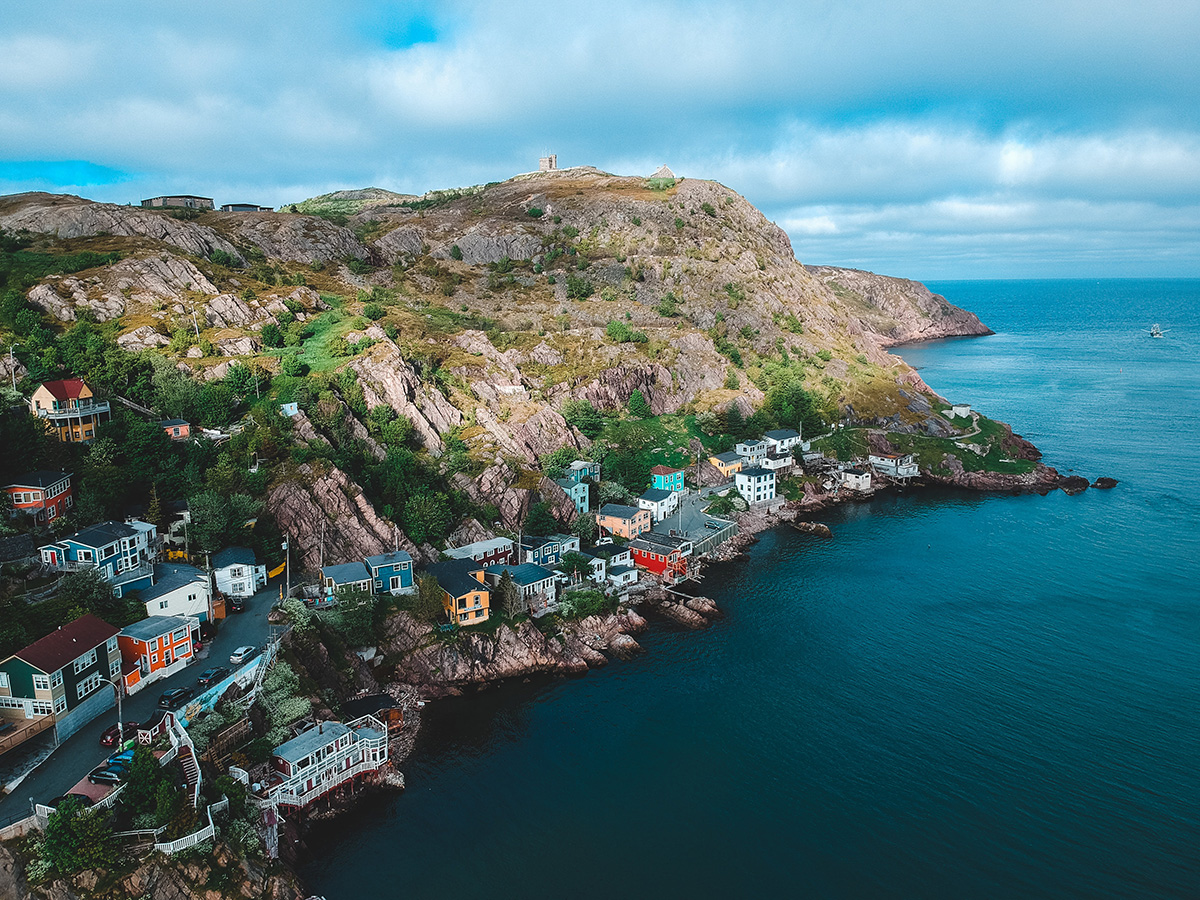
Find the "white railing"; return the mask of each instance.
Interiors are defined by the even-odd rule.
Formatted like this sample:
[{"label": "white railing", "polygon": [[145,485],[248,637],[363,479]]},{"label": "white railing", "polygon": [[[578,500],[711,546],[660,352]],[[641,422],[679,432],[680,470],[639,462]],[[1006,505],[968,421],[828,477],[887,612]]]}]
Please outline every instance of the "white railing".
[{"label": "white railing", "polygon": [[376,771],[383,765],[384,761],[363,760],[347,769],[335,770],[329,779],[323,779],[312,788],[302,793],[295,793],[281,785],[270,792],[268,799],[271,803],[303,807],[311,800],[338,787],[359,774],[369,771]]},{"label": "white railing", "polygon": [[227,811],[229,807],[229,798],[224,796],[221,799],[211,804],[208,808],[208,812],[211,814],[215,813],[218,814]]},{"label": "white railing", "polygon": [[100,800],[93,804],[93,808],[111,808],[115,803],[119,795],[125,788],[125,784],[120,784],[110,793]]},{"label": "white railing", "polygon": [[174,841],[154,844],[154,850],[170,854],[192,847],[215,836],[216,829],[212,819],[211,810],[207,814],[209,823],[206,827],[192,834]]},{"label": "white railing", "polygon": [[58,419],[67,418],[76,418],[110,412],[110,405],[108,401],[101,401],[87,404],[82,404],[75,408],[61,409],[38,409],[37,413],[40,418]]}]

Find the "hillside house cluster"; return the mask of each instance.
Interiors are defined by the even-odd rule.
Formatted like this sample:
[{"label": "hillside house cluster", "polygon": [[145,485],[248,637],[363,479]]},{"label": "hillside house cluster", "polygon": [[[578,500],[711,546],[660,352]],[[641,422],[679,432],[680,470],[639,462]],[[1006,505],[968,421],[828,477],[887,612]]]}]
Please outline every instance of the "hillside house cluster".
[{"label": "hillside house cluster", "polygon": [[371,556],[359,561],[321,567],[322,602],[317,605],[331,604],[336,601],[338,591],[355,590],[373,594],[403,595],[415,591],[415,571],[411,555],[404,550],[396,550],[388,553]]},{"label": "hillside house cluster", "polygon": [[160,548],[155,525],[134,519],[124,522],[110,521],[94,525],[38,549],[43,565],[50,569],[66,572],[84,569],[97,569],[112,586],[118,598],[130,591],[151,587],[154,580],[154,563]]}]

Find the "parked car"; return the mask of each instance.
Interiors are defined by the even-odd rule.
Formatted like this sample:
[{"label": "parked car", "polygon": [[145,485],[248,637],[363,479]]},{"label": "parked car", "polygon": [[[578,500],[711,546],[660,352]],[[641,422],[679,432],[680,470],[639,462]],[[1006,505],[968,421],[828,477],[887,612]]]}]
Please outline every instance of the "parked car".
[{"label": "parked car", "polygon": [[158,703],[159,708],[166,709],[174,709],[193,696],[194,692],[192,688],[185,687],[172,689],[165,692],[160,696]]},{"label": "parked car", "polygon": [[253,657],[258,652],[256,647],[248,646],[243,646],[237,648],[231,655],[229,660],[231,664],[238,665]]},{"label": "parked car", "polygon": [[229,602],[229,608],[232,613],[243,613],[246,609],[246,603],[244,599],[240,598],[232,598]]},{"label": "parked car", "polygon": [[83,808],[89,808],[93,806],[95,802],[91,798],[84,794],[76,793],[68,793],[68,794],[55,798],[50,801],[46,805],[52,808],[56,809],[64,802],[70,798],[77,800]]},{"label": "parked car", "polygon": [[116,785],[122,783],[129,773],[129,767],[121,764],[103,764],[88,775],[89,782],[93,784],[103,784]]},{"label": "parked car", "polygon": [[207,688],[223,679],[229,674],[230,670],[227,667],[221,666],[209,668],[202,672],[197,680],[198,687]]},{"label": "parked car", "polygon": [[134,749],[130,749],[109,757],[106,764],[110,766],[119,765],[131,766],[134,755]]},{"label": "parked car", "polygon": [[[120,737],[118,725],[113,725],[103,732],[100,739],[100,745],[104,747],[111,747],[116,745]],[[135,737],[139,726],[138,722],[131,721],[124,723],[124,736],[126,741]]]}]

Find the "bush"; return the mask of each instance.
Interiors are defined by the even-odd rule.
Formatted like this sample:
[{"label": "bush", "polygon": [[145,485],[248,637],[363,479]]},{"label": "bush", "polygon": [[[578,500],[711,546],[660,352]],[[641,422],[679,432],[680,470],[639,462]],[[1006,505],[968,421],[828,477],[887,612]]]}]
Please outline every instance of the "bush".
[{"label": "bush", "polygon": [[543,216],[543,209],[535,207],[530,207],[526,212],[527,215],[532,218],[539,218]]},{"label": "bush", "polygon": [[642,223],[641,217],[633,216],[631,219],[632,224],[639,227]]},{"label": "bush", "polygon": [[562,231],[563,235],[569,239],[573,239],[578,236],[579,232],[578,228],[568,225],[563,227]]},{"label": "bush", "polygon": [[675,217],[674,223],[676,230],[682,230],[685,224],[684,220],[679,217]]},{"label": "bush", "polygon": [[649,339],[645,333],[633,329],[624,322],[613,320],[606,327],[606,333],[607,337],[617,343],[647,343]]},{"label": "bush", "polygon": [[635,389],[631,394],[628,403],[628,407],[631,414],[638,418],[650,418],[653,414],[651,409],[643,394],[639,389]]},{"label": "bush", "polygon": [[217,249],[210,254],[209,258],[212,263],[230,268],[239,268],[241,264],[237,257],[225,251]]},{"label": "bush", "polygon": [[816,353],[817,357],[826,362],[830,361],[832,357],[831,351],[827,349],[823,349]]},{"label": "bush", "polygon": [[716,210],[709,202],[705,202],[701,204],[701,209],[704,213],[710,217],[716,217]]},{"label": "bush", "polygon": [[463,258],[463,254],[460,248],[456,243],[450,249],[449,254],[451,258],[457,261],[461,261]]},{"label": "bush", "polygon": [[260,337],[265,347],[274,348],[282,347],[284,342],[284,335],[278,326],[275,323],[269,322],[264,324],[260,332]]},{"label": "bush", "polygon": [[669,318],[677,316],[679,312],[679,302],[673,293],[669,293],[664,296],[656,307],[656,310],[660,316]]},{"label": "bush", "polygon": [[302,377],[308,373],[308,366],[298,358],[294,353],[281,358],[281,374],[291,377]]},{"label": "bush", "polygon": [[383,306],[378,303],[372,302],[364,304],[363,311],[363,315],[372,321],[376,321],[384,317],[386,311]]},{"label": "bush", "polygon": [[740,380],[735,368],[730,367],[727,372],[725,387],[730,390],[736,390],[740,388]]},{"label": "bush", "polygon": [[589,297],[593,292],[593,286],[589,280],[583,277],[568,274],[566,282],[566,294],[568,299],[579,300],[583,300]]}]

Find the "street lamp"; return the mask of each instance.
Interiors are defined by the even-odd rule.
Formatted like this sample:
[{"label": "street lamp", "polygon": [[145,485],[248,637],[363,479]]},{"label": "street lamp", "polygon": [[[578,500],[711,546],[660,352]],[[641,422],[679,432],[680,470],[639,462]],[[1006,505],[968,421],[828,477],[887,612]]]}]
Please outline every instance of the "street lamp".
[{"label": "street lamp", "polygon": [[114,689],[116,696],[118,715],[118,746],[123,746],[125,738],[124,735],[124,725],[122,707],[122,698],[123,694],[119,678],[108,679],[108,682]]}]

